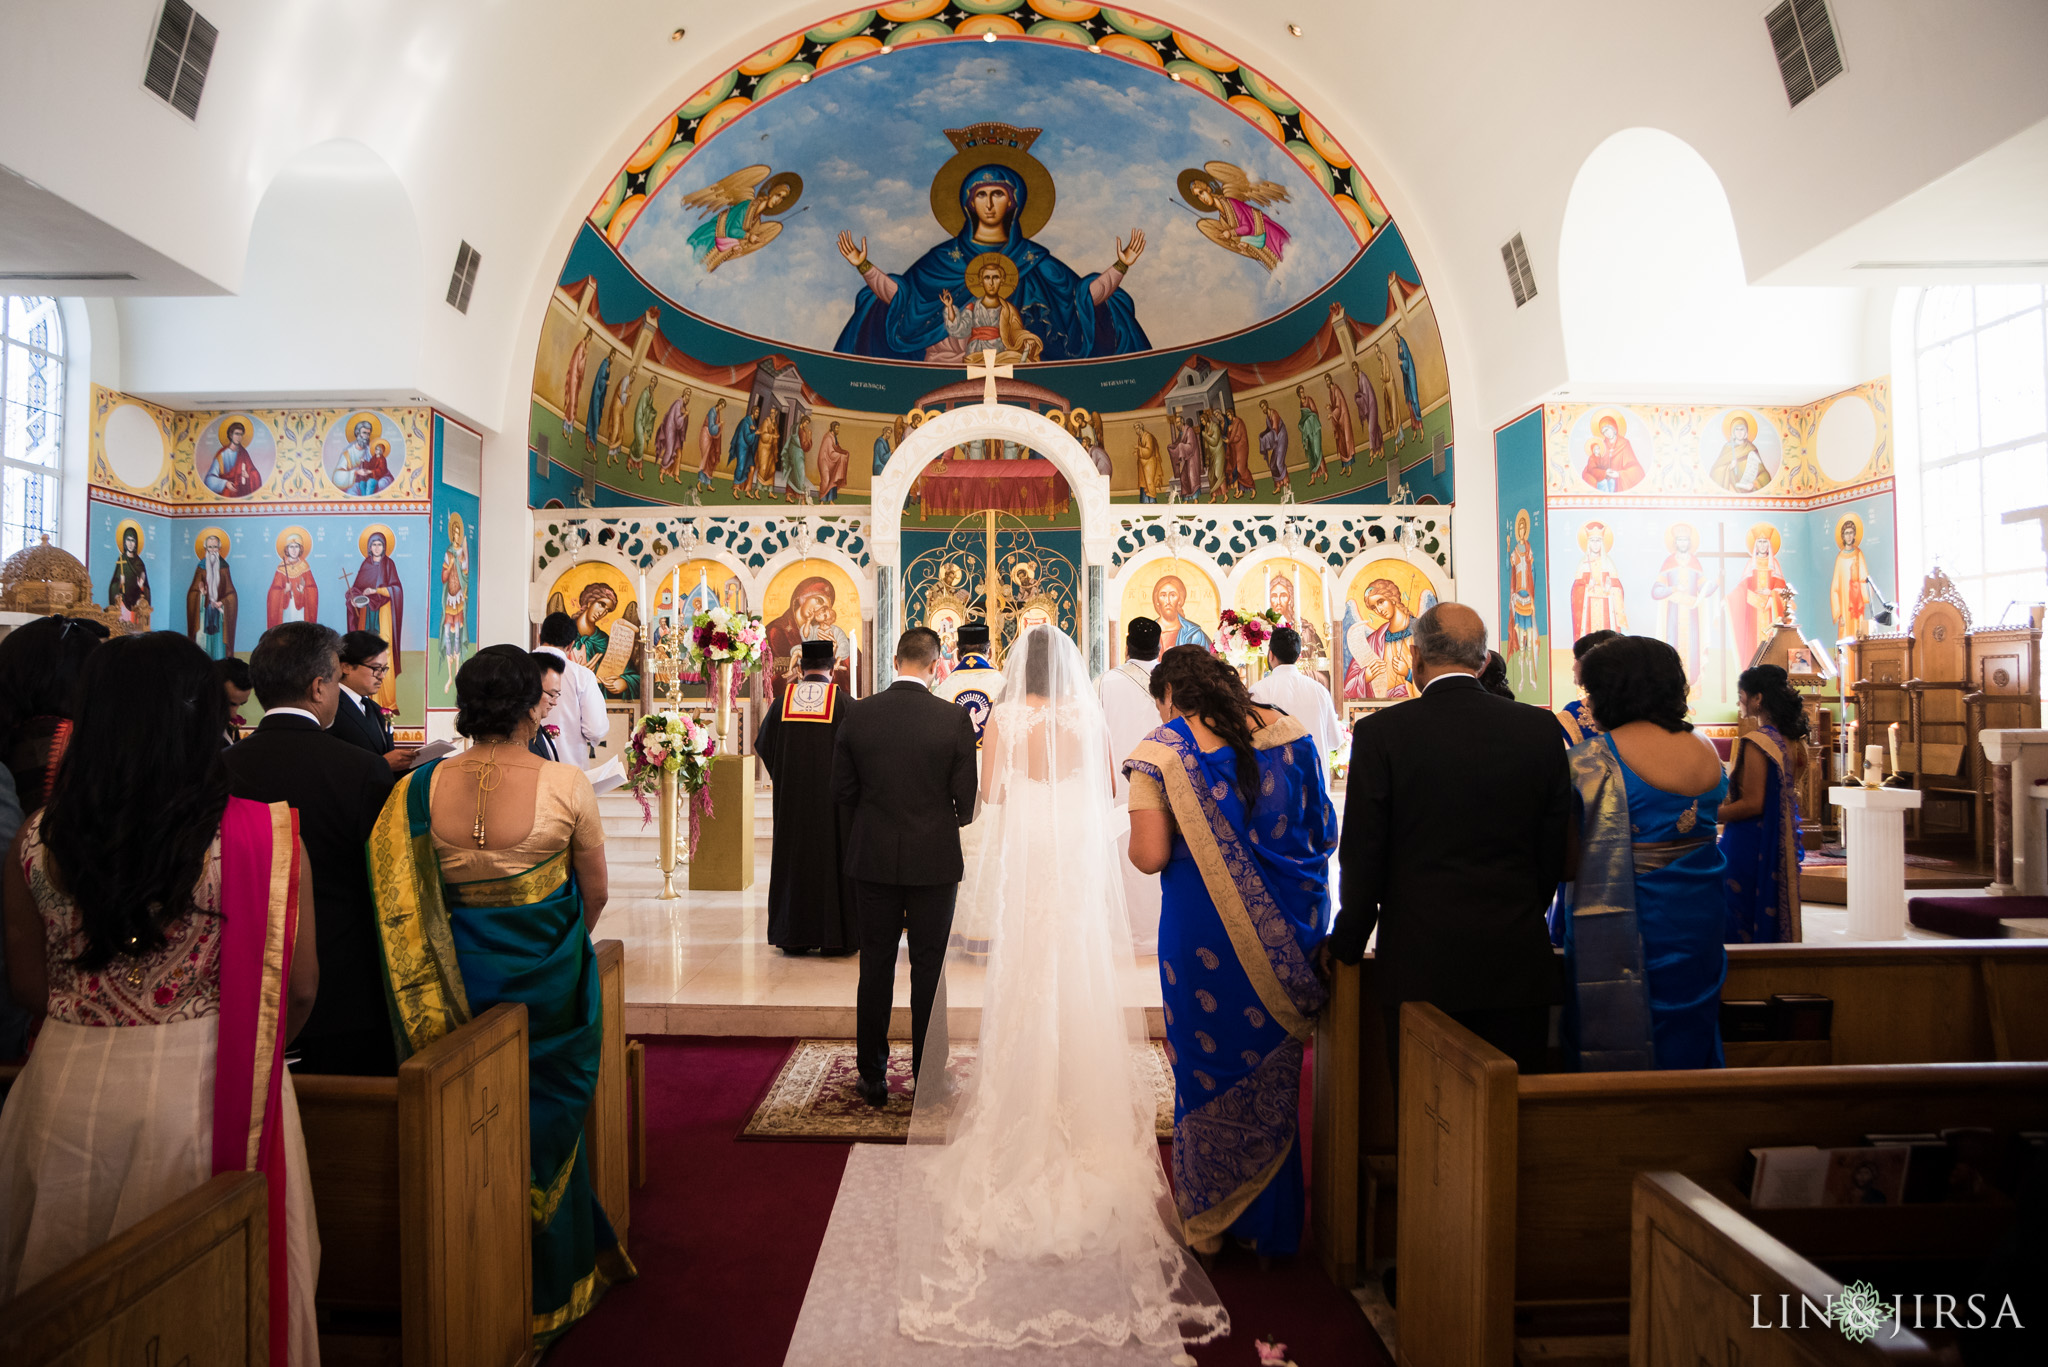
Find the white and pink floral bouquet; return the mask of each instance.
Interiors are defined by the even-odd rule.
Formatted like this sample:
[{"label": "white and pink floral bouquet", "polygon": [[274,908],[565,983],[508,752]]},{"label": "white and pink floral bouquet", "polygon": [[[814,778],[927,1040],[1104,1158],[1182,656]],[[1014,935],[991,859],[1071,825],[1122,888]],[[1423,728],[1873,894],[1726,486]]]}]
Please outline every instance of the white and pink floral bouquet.
[{"label": "white and pink floral bouquet", "polygon": [[702,819],[712,815],[712,798],[709,785],[718,743],[710,728],[682,714],[655,712],[644,717],[631,732],[623,762],[629,791],[636,797],[647,821],[654,815],[649,796],[659,793],[663,773],[673,774],[689,815],[689,851],[693,857],[698,843]]},{"label": "white and pink floral bouquet", "polygon": [[713,670],[726,669],[732,671],[728,678],[734,686],[761,665],[766,639],[766,627],[760,617],[717,605],[683,623],[679,644],[683,666],[692,677],[709,679]]},{"label": "white and pink floral bouquet", "polygon": [[1274,631],[1293,625],[1282,613],[1271,609],[1258,613],[1241,613],[1234,609],[1224,609],[1220,615],[1218,630],[1212,640],[1212,653],[1230,659],[1241,667],[1255,654],[1265,649]]}]

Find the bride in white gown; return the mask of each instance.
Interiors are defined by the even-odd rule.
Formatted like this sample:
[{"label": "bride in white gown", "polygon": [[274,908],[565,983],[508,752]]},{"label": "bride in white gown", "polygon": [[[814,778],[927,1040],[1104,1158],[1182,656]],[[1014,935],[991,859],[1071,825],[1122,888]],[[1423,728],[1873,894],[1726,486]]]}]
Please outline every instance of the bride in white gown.
[{"label": "bride in white gown", "polygon": [[899,1202],[899,1325],[914,1339],[968,1348],[1138,1343],[1175,1350],[1228,1333],[1228,1318],[1209,1280],[1181,1242],[1159,1156],[1153,1093],[1136,1067],[1133,1044],[1143,1039],[1144,970],[1135,962],[1117,869],[1107,730],[1077,645],[1053,626],[1025,632],[1005,659],[1005,687],[983,735],[981,794],[988,828],[970,880],[989,937],[977,1063],[953,1086],[939,1073],[947,1058],[943,987],[924,1056]]}]

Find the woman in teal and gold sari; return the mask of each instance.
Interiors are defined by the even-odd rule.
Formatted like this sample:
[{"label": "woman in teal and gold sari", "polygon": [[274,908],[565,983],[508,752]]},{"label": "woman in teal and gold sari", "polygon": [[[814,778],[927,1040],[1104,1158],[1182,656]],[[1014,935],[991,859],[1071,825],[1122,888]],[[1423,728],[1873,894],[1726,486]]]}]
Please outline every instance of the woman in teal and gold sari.
[{"label": "woman in teal and gold sari", "polygon": [[1140,743],[1123,766],[1130,779],[1130,861],[1142,871],[1162,873],[1159,967],[1176,1091],[1172,1158],[1175,1196],[1188,1242],[1205,1256],[1220,1249],[1227,1233],[1265,1258],[1296,1253],[1304,1226],[1305,1186],[1297,1132],[1303,1051],[1327,992],[1311,965],[1329,922],[1328,861],[1336,846],[1337,827],[1315,742],[1301,721],[1252,702],[1236,670],[1198,646],[1166,650],[1149,683],[1165,724]]},{"label": "woman in teal and gold sari", "polygon": [[597,967],[589,932],[607,900],[607,877],[598,805],[589,781],[576,766],[539,759],[527,750],[542,692],[541,675],[524,651],[491,648],[465,662],[456,677],[458,731],[473,742],[466,752],[414,768],[399,781],[372,833],[369,856],[399,1057],[409,1057],[496,1003],[518,1001],[528,1008],[534,1338],[543,1347],[591,1309],[609,1286],[635,1274],[590,1186],[589,1159],[580,1143],[598,1075],[603,1023]]}]

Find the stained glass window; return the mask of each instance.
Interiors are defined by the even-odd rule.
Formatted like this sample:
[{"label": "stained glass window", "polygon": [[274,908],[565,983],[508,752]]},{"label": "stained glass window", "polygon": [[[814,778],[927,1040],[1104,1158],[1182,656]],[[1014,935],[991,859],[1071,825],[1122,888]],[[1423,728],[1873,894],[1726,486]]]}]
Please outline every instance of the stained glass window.
[{"label": "stained glass window", "polygon": [[2011,605],[2048,602],[2048,577],[2038,523],[2004,525],[2005,512],[2048,505],[2048,313],[2041,284],[1936,287],[1924,292],[1915,321],[1920,467],[1916,475],[1922,553],[1955,581],[1980,624],[2002,621]]},{"label": "stained glass window", "polygon": [[63,423],[64,369],[63,331],[56,300],[48,296],[0,297],[0,559],[36,542],[45,532],[55,542],[59,529]]}]

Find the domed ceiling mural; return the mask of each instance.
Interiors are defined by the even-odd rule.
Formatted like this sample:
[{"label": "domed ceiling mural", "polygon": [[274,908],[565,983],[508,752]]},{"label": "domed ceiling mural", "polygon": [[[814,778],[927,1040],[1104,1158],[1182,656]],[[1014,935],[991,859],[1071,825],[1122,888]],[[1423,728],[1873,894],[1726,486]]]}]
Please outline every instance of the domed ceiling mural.
[{"label": "domed ceiling mural", "polygon": [[1450,501],[1449,386],[1434,312],[1405,244],[1371,185],[1315,117],[1230,53],[1137,13],[1059,0],[912,0],[836,16],[777,41],[709,84],[651,130],[591,212],[562,271],[535,363],[533,503],[864,502],[913,409],[979,399],[962,368],[986,348],[1017,369],[1004,394],[1069,424],[1123,500]]}]

